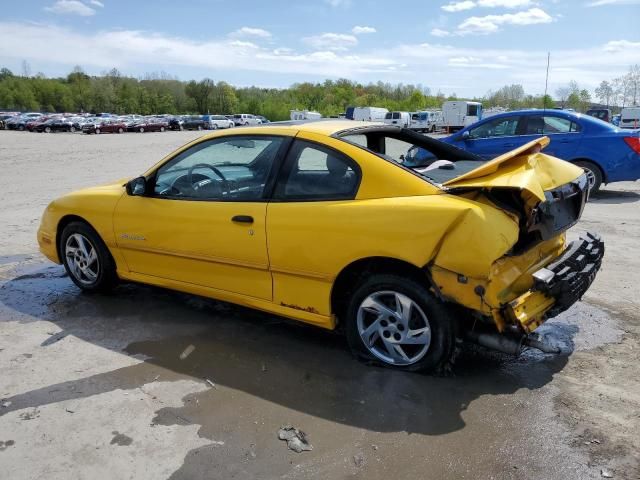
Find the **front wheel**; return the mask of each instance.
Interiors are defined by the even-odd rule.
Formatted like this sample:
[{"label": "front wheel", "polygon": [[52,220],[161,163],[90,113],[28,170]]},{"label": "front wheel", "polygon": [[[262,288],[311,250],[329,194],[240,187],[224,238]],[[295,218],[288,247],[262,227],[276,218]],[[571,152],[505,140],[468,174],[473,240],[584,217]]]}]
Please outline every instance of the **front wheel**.
[{"label": "front wheel", "polygon": [[125,131],[124,130],[121,126],[119,129],[118,127],[118,133],[121,134]]},{"label": "front wheel", "polygon": [[140,127],[139,130],[140,133],[144,133],[145,131],[146,130],[142,127]]},{"label": "front wheel", "polygon": [[603,180],[603,176],[602,172],[598,166],[591,162],[587,161],[578,161],[574,163],[581,167],[586,171],[590,189],[590,194],[597,194],[601,187]]},{"label": "front wheel", "polygon": [[198,125],[197,130],[200,131],[202,130],[202,126],[200,125]]},{"label": "front wheel", "polygon": [[98,128],[96,128],[95,131],[96,134],[100,134],[101,132],[102,131]]},{"label": "front wheel", "polygon": [[357,357],[370,361],[375,361],[393,368],[412,371],[423,370],[436,371],[446,366],[454,351],[455,341],[454,319],[449,316],[445,306],[436,299],[425,286],[411,279],[389,274],[379,274],[371,276],[356,289],[348,303],[345,321],[347,339],[351,349]]},{"label": "front wheel", "polygon": [[165,127],[163,126],[160,127],[160,132],[164,132],[165,131]]},{"label": "front wheel", "polygon": [[72,222],[65,227],[60,238],[59,250],[65,268],[72,281],[81,289],[92,292],[110,290],[117,282],[116,265],[106,246],[97,233],[87,224],[83,222]]}]

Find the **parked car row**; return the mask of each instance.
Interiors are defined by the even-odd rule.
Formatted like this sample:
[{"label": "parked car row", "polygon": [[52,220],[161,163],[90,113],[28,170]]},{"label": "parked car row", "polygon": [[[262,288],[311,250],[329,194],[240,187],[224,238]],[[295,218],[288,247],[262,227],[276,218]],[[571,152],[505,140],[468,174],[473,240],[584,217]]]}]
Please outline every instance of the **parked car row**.
[{"label": "parked car row", "polygon": [[151,116],[131,115],[115,116],[108,114],[101,114],[97,116],[82,114],[44,114],[35,112],[22,114],[15,112],[0,112],[0,129],[49,133],[58,132],[81,132],[89,134],[134,132],[144,133],[149,132],[163,132],[167,130],[212,130],[230,128],[238,126],[264,124],[270,121],[264,117],[249,114],[223,115],[159,115]]}]

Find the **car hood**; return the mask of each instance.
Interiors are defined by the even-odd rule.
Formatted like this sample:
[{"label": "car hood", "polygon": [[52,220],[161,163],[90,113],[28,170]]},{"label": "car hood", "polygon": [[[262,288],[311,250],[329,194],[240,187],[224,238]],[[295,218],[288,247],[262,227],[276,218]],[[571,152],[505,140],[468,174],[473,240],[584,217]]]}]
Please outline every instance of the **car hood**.
[{"label": "car hood", "polygon": [[462,188],[477,189],[511,188],[527,192],[540,201],[545,200],[545,191],[549,191],[575,180],[584,173],[582,169],[570,163],[542,153],[540,151],[550,143],[549,137],[541,137],[495,158],[460,176],[444,182],[443,186],[453,189]]}]

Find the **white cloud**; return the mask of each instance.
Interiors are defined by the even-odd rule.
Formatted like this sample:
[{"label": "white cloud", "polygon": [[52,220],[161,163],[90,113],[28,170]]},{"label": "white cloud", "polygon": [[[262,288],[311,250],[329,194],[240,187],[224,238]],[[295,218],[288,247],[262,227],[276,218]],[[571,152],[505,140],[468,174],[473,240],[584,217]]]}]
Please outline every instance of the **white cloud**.
[{"label": "white cloud", "polygon": [[533,8],[528,10],[512,14],[477,16],[470,17],[465,20],[458,26],[457,35],[485,34],[495,33],[500,30],[500,27],[504,25],[528,25],[550,23],[554,20],[552,17],[540,8]]},{"label": "white cloud", "polygon": [[[459,1],[453,1],[440,7],[442,10],[453,13],[472,9],[476,7],[497,8],[497,7],[508,8],[516,8],[527,7],[535,3],[531,0],[479,0],[475,1],[469,0],[463,0]],[[599,0],[602,1],[620,1],[618,0]]]},{"label": "white cloud", "polygon": [[45,7],[45,10],[58,14],[66,14],[84,16],[91,16],[96,13],[95,9],[90,7],[78,0],[57,0],[53,5],[49,7]]},{"label": "white cloud", "polygon": [[229,45],[233,47],[246,48],[256,49],[260,47],[257,45],[251,42],[236,40],[233,41],[229,42]]},{"label": "white cloud", "polygon": [[613,5],[633,5],[640,4],[640,0],[597,0],[587,3],[587,7],[595,7]]},{"label": "white cloud", "polygon": [[351,31],[354,35],[376,33],[377,31],[374,27],[366,26],[354,26]]},{"label": "white cloud", "polygon": [[89,0],[89,3],[92,5],[96,6],[100,8],[103,8],[104,6],[104,4],[99,0]]},{"label": "white cloud", "polygon": [[518,8],[531,6],[533,2],[530,0],[478,0],[478,6],[482,7],[493,8],[501,7],[506,8]]},{"label": "white cloud", "polygon": [[441,6],[441,9],[448,12],[457,12],[471,9],[475,7],[476,3],[470,0],[464,0],[462,1],[454,2]]},{"label": "white cloud", "polygon": [[638,51],[640,51],[640,42],[636,42],[625,40],[619,40],[615,41],[610,41],[606,43],[603,47],[605,51],[610,52],[617,52],[622,51],[628,49]]},{"label": "white cloud", "polygon": [[437,28],[433,28],[430,33],[432,36],[441,37],[446,37],[451,35],[450,32],[447,31],[442,29]]},{"label": "white cloud", "polygon": [[322,49],[338,51],[343,51],[355,46],[358,44],[358,39],[353,35],[334,33],[323,33],[323,34],[302,38],[303,42],[316,49]]},{"label": "white cloud", "polygon": [[269,38],[273,35],[269,31],[259,28],[249,27],[245,26],[231,33],[230,35],[236,37],[252,37],[265,38]]}]

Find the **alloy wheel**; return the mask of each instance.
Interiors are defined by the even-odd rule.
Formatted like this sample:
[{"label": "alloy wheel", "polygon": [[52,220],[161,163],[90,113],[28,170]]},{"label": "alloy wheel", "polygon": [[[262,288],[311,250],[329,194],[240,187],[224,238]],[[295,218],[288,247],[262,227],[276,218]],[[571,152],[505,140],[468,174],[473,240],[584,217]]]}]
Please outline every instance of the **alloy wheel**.
[{"label": "alloy wheel", "polygon": [[75,233],[68,236],[65,246],[65,255],[68,268],[70,272],[79,283],[89,286],[95,283],[100,272],[100,264],[96,248],[85,236],[79,233]]},{"label": "alloy wheel", "polygon": [[358,309],[357,316],[357,329],[363,344],[371,354],[385,363],[395,365],[411,365],[421,360],[428,351],[431,341],[431,329],[427,316],[419,305],[406,295],[395,291],[386,290],[375,292],[365,298]]}]

